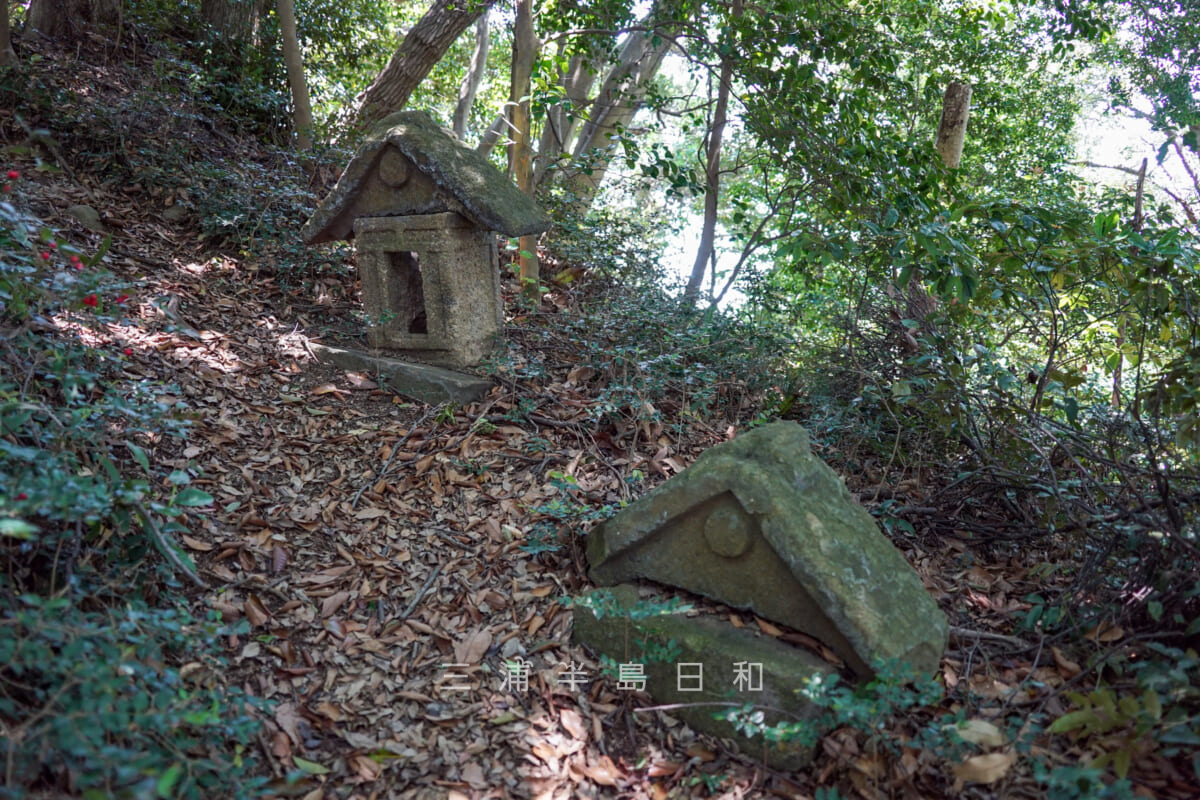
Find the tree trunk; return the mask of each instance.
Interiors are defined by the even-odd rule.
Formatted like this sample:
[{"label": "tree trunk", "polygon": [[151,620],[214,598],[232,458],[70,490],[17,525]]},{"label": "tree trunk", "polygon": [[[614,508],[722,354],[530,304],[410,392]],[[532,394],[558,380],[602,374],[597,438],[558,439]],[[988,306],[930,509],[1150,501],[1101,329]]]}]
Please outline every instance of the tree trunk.
[{"label": "tree trunk", "polygon": [[266,0],[201,0],[201,18],[218,34],[232,44],[239,44],[252,41],[256,38],[259,25],[263,16],[266,12]]},{"label": "tree trunk", "polygon": [[[972,88],[969,84],[950,82],[944,95],[942,115],[935,138],[935,149],[948,169],[955,170],[959,168],[964,148]],[[904,290],[905,294],[905,309],[901,313],[902,318],[916,321],[924,328],[927,324],[927,318],[938,308],[938,301],[921,285],[921,274],[919,269],[914,269]],[[914,349],[917,345],[914,335],[917,331],[906,331],[905,336]]]},{"label": "tree trunk", "polygon": [[16,55],[11,43],[11,33],[9,3],[5,0],[0,0],[0,66],[9,66],[17,62]]},{"label": "tree trunk", "polygon": [[566,103],[560,103],[549,109],[539,144],[535,167],[534,184],[539,187],[544,180],[548,169],[566,152],[573,137],[579,118],[580,111],[585,104],[597,73],[585,55],[577,54],[571,58],[565,74],[561,77],[560,82],[564,89]]},{"label": "tree trunk", "polygon": [[[530,120],[530,94],[532,73],[540,45],[534,30],[531,0],[517,0],[514,33],[509,112],[513,140],[509,150],[509,169],[518,186],[523,192],[532,195],[534,190],[532,163]],[[520,279],[524,296],[535,304],[540,301],[540,275],[535,236],[522,236],[519,243]]]},{"label": "tree trunk", "polygon": [[489,32],[488,15],[486,11],[476,22],[476,43],[467,72],[460,87],[452,122],[452,129],[461,141],[465,137],[466,127],[474,100],[486,70],[486,64],[489,48]]},{"label": "tree trunk", "polygon": [[489,155],[501,138],[503,131],[507,129],[508,123],[507,115],[502,112],[493,121],[493,122],[485,132],[476,148],[478,152]]},{"label": "tree trunk", "polygon": [[[616,64],[609,72],[592,106],[587,120],[582,126],[572,154],[575,161],[580,162],[609,146],[613,135],[629,124],[643,103],[649,82],[657,72],[666,54],[673,45],[673,38],[664,32],[630,33]],[[589,170],[580,169],[567,178],[567,187],[577,209],[585,212],[594,200],[609,165],[609,158],[596,158]]]},{"label": "tree trunk", "polygon": [[310,101],[304,73],[303,60],[298,40],[295,15],[294,0],[277,0],[277,13],[279,18],[281,35],[289,84],[293,101],[293,123],[297,138],[297,149],[306,152],[312,148],[312,136],[313,121]]},{"label": "tree trunk", "polygon": [[434,0],[433,5],[408,33],[389,62],[361,97],[356,119],[356,126],[366,127],[392,112],[402,109],[415,89],[463,31],[472,24],[494,4],[496,0]]},{"label": "tree trunk", "polygon": [[935,146],[946,167],[950,169],[957,169],[960,163],[964,147],[972,89],[969,84],[951,82],[947,87],[944,97],[942,114],[937,133]]},{"label": "tree trunk", "polygon": [[52,38],[68,37],[73,38],[80,36],[86,24],[107,25],[119,23],[121,15],[121,0],[31,0],[26,20],[25,37],[39,34]]},{"label": "tree trunk", "polygon": [[[1136,232],[1140,232],[1144,224],[1143,208],[1144,192],[1148,163],[1148,158],[1143,158],[1138,175],[1135,194],[1135,210],[1131,228]],[[1113,372],[1111,399],[1111,408],[1115,411],[1119,411],[1122,406],[1122,397],[1121,386],[1123,378],[1123,356],[1119,356]],[[1126,340],[1127,318],[1126,314],[1121,314],[1118,319],[1118,328],[1115,342],[1116,350],[1120,353]]]},{"label": "tree trunk", "polygon": [[[707,266],[714,256],[716,227],[720,186],[721,149],[723,133],[727,120],[727,112],[732,80],[732,60],[727,54],[722,58],[716,104],[708,137],[706,160],[706,186],[704,215],[700,242],[690,276],[684,292],[684,301],[689,306],[694,306],[698,297]],[[734,0],[732,14],[735,19],[742,14],[742,0]]]}]

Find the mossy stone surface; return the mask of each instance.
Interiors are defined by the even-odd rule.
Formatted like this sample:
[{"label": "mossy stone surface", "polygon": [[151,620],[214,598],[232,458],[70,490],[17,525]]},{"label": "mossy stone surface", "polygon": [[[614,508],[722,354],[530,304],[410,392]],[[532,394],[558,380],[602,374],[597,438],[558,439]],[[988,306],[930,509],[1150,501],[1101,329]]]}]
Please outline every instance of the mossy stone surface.
[{"label": "mossy stone surface", "polygon": [[[590,594],[611,593],[619,613],[598,616],[586,606],[576,606],[573,618],[573,640],[621,664],[640,663],[646,678],[645,689],[657,704],[680,705],[667,711],[698,731],[734,741],[739,750],[751,757],[762,758],[776,769],[793,770],[804,767],[811,760],[811,751],[793,743],[779,744],[741,735],[729,721],[713,718],[721,710],[751,704],[764,711],[766,725],[811,720],[820,712],[798,692],[812,676],[827,674],[831,667],[811,654],[770,638],[711,619],[674,614],[630,618],[624,614],[638,607],[638,592],[634,586],[623,585]],[[761,666],[761,689],[753,692],[747,683],[736,681],[737,664]],[[646,656],[636,642],[648,642],[654,651],[678,647],[678,655],[670,662]],[[683,681],[676,670],[681,666],[685,669]],[[700,690],[683,691],[680,685]]]},{"label": "mossy stone surface", "polygon": [[350,239],[357,218],[437,214],[456,211],[479,228],[512,237],[543,232],[551,226],[550,218],[480,153],[460,142],[452,133],[436,124],[426,112],[403,111],[388,116],[374,126],[344,171],[337,184],[302,229],[302,237],[308,244]]},{"label": "mossy stone surface", "polygon": [[591,579],[601,586],[642,579],[688,590],[757,614],[821,639],[861,676],[871,676],[873,659],[905,661],[921,674],[936,672],[948,638],[948,622],[914,571],[865,509],[852,498],[839,477],[811,452],[806,430],[793,422],[778,422],[751,430],[704,453],[691,467],[664,483],[591,532],[587,546]]}]

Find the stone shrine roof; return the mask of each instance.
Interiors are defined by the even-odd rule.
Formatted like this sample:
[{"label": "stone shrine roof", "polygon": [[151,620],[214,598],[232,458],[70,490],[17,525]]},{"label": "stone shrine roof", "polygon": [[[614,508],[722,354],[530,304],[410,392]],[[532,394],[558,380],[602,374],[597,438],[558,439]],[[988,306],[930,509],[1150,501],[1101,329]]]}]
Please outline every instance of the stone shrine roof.
[{"label": "stone shrine roof", "polygon": [[426,112],[402,111],[387,116],[372,128],[336,185],[300,231],[307,244],[350,239],[355,218],[371,216],[401,216],[457,212],[482,229],[495,231],[507,236],[532,235],[550,228],[552,220],[481,153],[461,143],[451,132],[437,125]]}]

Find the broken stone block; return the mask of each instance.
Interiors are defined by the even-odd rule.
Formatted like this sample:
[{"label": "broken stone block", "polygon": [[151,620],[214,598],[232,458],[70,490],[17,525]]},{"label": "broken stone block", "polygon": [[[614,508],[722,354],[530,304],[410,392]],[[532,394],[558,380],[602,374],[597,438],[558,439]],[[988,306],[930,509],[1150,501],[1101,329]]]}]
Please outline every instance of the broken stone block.
[{"label": "broken stone block", "polygon": [[[742,734],[728,721],[714,716],[728,707],[751,705],[764,712],[763,724],[812,723],[820,711],[800,691],[812,677],[831,673],[831,665],[811,654],[746,629],[738,629],[711,618],[689,617],[679,613],[638,615],[634,623],[630,618],[640,606],[637,588],[626,584],[596,591],[575,602],[572,639],[619,664],[639,664],[646,679],[645,689],[657,704],[676,706],[667,711],[698,731],[731,740],[743,754],[763,759],[776,769],[793,770],[807,766],[812,752],[795,743],[776,743]],[[615,608],[605,609],[605,595],[610,593]],[[673,652],[670,661],[660,657],[666,651]],[[615,613],[597,613],[596,607]]]},{"label": "broken stone block", "polygon": [[602,586],[640,579],[677,587],[759,615],[815,637],[836,652],[861,677],[871,676],[874,659],[906,661],[918,674],[936,671],[948,638],[948,622],[911,567],[831,469],[811,453],[807,432],[794,422],[778,422],[755,429],[705,452],[694,464],[592,531],[587,544],[591,579]]}]

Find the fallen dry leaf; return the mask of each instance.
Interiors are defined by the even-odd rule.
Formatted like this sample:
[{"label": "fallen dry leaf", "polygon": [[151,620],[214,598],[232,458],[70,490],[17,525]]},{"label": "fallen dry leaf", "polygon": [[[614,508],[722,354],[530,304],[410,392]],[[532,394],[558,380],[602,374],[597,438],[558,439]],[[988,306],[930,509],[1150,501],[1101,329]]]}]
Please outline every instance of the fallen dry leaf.
[{"label": "fallen dry leaf", "polygon": [[339,610],[351,596],[349,591],[339,591],[327,597],[322,601],[321,610],[321,616],[327,618],[331,616]]},{"label": "fallen dry leaf", "polygon": [[567,708],[562,708],[559,714],[561,723],[563,727],[574,739],[582,741],[587,739],[587,729],[581,716],[574,710]]},{"label": "fallen dry leaf", "polygon": [[346,372],[345,376],[350,385],[356,389],[365,390],[374,389],[378,388],[378,384],[363,374],[354,372]]},{"label": "fallen dry leaf", "polygon": [[1002,779],[1006,775],[1016,759],[1015,755],[1010,753],[992,753],[973,756],[967,759],[963,763],[951,766],[956,779],[955,783],[956,791],[960,791],[963,784],[970,783],[992,784]]},{"label": "fallen dry leaf", "polygon": [[185,534],[181,537],[184,543],[189,549],[202,552],[207,552],[215,549],[213,544],[196,539]]},{"label": "fallen dry leaf", "polygon": [[992,723],[981,719],[976,718],[968,720],[963,726],[952,724],[943,727],[947,730],[953,730],[965,741],[985,747],[997,747],[1006,744],[1006,738],[1001,730]]},{"label": "fallen dry leaf", "polygon": [[244,607],[247,618],[253,626],[257,627],[265,624],[270,621],[271,615],[259,596],[255,594],[252,594],[247,597]]},{"label": "fallen dry leaf", "polygon": [[587,777],[597,784],[605,786],[615,786],[622,775],[621,772],[608,756],[601,756],[595,763],[586,763],[581,769]]},{"label": "fallen dry leaf", "polygon": [[472,762],[463,767],[461,773],[462,779],[478,790],[486,788],[487,784],[482,767],[476,762]]},{"label": "fallen dry leaf", "polygon": [[1071,660],[1064,655],[1060,648],[1055,646],[1050,649],[1054,660],[1064,678],[1072,678],[1078,675],[1082,672],[1082,667],[1076,662]]},{"label": "fallen dry leaf", "polygon": [[299,729],[301,718],[299,707],[293,702],[282,702],[276,708],[274,714],[275,721],[295,746],[300,746],[302,741]]},{"label": "fallen dry leaf", "polygon": [[672,761],[654,761],[647,769],[647,775],[650,777],[665,777],[673,775],[682,768],[683,765]]},{"label": "fallen dry leaf", "polygon": [[458,663],[469,664],[479,663],[483,658],[492,642],[492,636],[488,631],[481,629],[475,631],[456,644],[454,648],[455,656]]},{"label": "fallen dry leaf", "polygon": [[275,545],[272,550],[272,569],[273,573],[277,574],[283,571],[288,561],[288,552],[278,545]]},{"label": "fallen dry leaf", "polygon": [[1087,638],[1100,643],[1110,643],[1122,639],[1125,635],[1123,628],[1106,622],[1098,625],[1089,630],[1085,635]]},{"label": "fallen dry leaf", "polygon": [[383,769],[383,765],[366,755],[354,755],[349,760],[350,767],[355,770],[359,778],[365,782],[372,782],[378,779]]},{"label": "fallen dry leaf", "polygon": [[332,394],[336,395],[340,399],[344,397],[346,392],[335,385],[331,383],[325,383],[311,390],[310,395],[318,396]]}]

